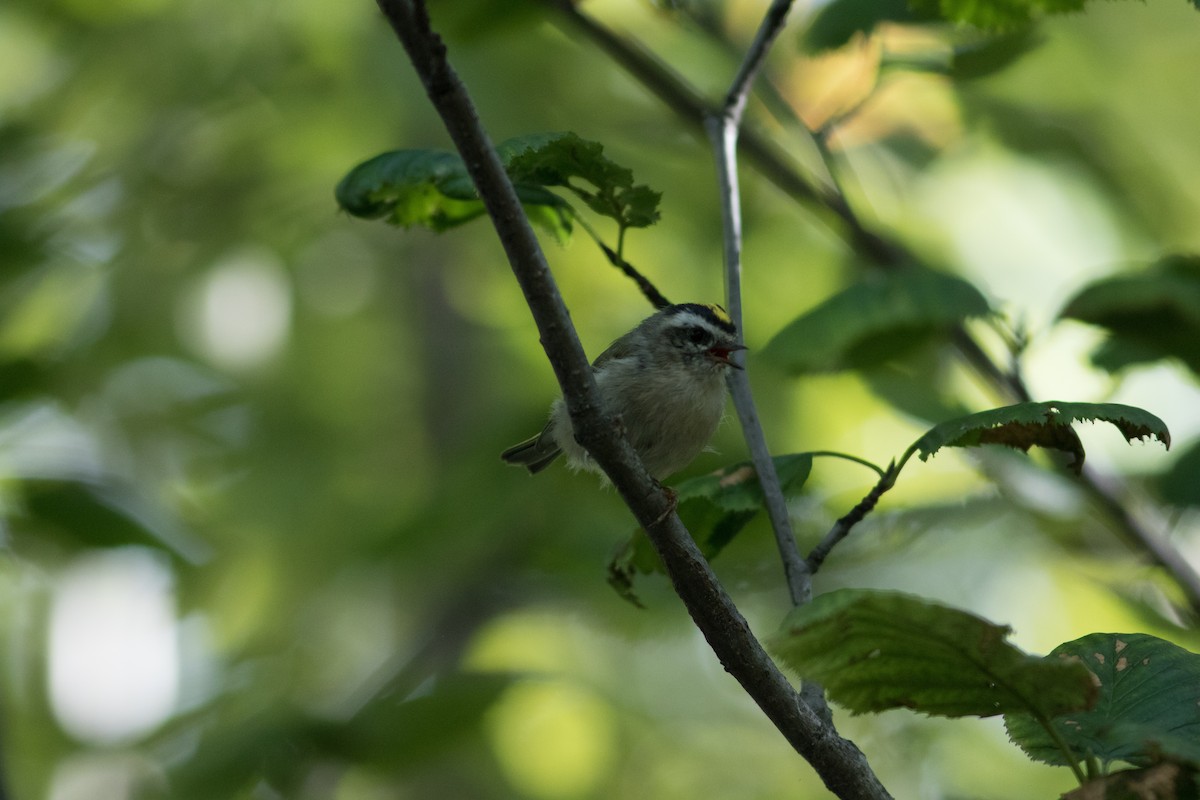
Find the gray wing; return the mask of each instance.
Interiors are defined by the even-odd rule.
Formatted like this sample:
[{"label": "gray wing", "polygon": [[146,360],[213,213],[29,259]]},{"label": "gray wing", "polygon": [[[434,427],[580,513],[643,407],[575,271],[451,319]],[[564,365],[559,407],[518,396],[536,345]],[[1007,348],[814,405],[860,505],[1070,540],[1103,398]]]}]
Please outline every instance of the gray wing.
[{"label": "gray wing", "polygon": [[599,368],[606,362],[631,356],[633,354],[632,339],[632,331],[620,337],[609,345],[592,363],[593,371]]}]

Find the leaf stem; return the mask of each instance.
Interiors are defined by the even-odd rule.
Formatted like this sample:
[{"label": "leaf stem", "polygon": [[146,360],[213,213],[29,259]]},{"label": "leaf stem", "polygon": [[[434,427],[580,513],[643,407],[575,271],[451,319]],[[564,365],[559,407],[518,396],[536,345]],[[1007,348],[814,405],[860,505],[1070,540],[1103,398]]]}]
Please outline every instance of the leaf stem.
[{"label": "leaf stem", "polygon": [[872,470],[882,479],[885,475],[885,470],[869,460],[850,454],[844,453],[837,451],[809,451],[808,454],[814,457],[828,457],[837,458],[857,463]]},{"label": "leaf stem", "polygon": [[628,277],[633,280],[643,294],[656,310],[671,305],[669,300],[659,291],[655,285],[630,263],[623,258],[620,252],[626,228],[623,225],[620,229],[617,251],[610,248],[590,224],[572,208],[572,217],[598,246],[612,265],[619,269]]},{"label": "leaf stem", "polygon": [[809,554],[806,560],[811,572],[815,575],[833,548],[849,534],[855,525],[862,521],[876,506],[881,496],[894,486],[902,466],[893,461],[882,473],[879,480],[867,495],[849,512],[834,523],[830,530],[822,540]]},{"label": "leaf stem", "polygon": [[1087,777],[1079,765],[1079,760],[1069,745],[1062,737],[1049,718],[1043,713],[1039,711],[1034,711],[1033,715],[1037,722],[1044,728],[1066,759],[1075,777],[1081,785],[1087,783]]}]

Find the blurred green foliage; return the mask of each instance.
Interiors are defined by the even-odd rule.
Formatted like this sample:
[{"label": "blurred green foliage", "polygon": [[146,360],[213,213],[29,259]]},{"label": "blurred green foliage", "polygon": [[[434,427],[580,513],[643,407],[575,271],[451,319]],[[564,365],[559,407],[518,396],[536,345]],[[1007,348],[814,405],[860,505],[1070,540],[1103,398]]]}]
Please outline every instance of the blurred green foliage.
[{"label": "blurred green foliage", "polygon": [[[0,485],[4,786],[12,798],[137,797],[825,797],[814,777],[709,656],[662,578],[640,581],[641,612],[610,592],[604,569],[631,526],[615,494],[559,468],[533,479],[499,464],[498,451],[539,425],[556,388],[498,243],[482,222],[445,236],[369,224],[338,213],[331,192],[348,167],[385,150],[449,146],[393,36],[372,4],[13,0],[0,9]],[[828,176],[791,113],[816,128],[831,120],[839,177],[862,214],[977,286],[1011,320],[1026,372],[1040,396],[1139,404],[1165,419],[1186,457],[1128,450],[1119,435],[1088,440],[1089,458],[1184,507],[1195,502],[1196,381],[1175,359],[1103,373],[1082,363],[1100,334],[1079,322],[1051,323],[1069,296],[1120,266],[1200,250],[1200,160],[1188,92],[1200,61],[1200,17],[1184,3],[1118,4],[1044,21],[1035,47],[963,84],[935,70],[877,70],[890,57],[956,53],[960,33],[884,25],[872,40],[812,58],[796,50],[806,15],[798,8],[767,69],[777,95],[751,107],[752,123],[793,155],[800,170]],[[1137,629],[1196,644],[1171,611],[1175,589],[1127,549],[1069,483],[1007,453],[920,464],[824,566],[816,587],[871,586],[921,592],[1011,624],[1022,648],[1041,651],[1099,629]],[[493,140],[544,130],[574,130],[663,194],[657,226],[630,232],[622,254],[677,300],[720,301],[720,219],[707,145],[547,7],[514,1],[430,4]],[[783,326],[854,281],[863,268],[820,215],[795,205],[747,170],[744,179],[750,372],[776,453],[838,448],[880,461],[901,450],[950,406],[980,410],[998,402],[936,342],[861,376],[849,373],[793,381],[753,357]],[[1001,728],[885,716],[871,724],[838,717],[895,795],[1049,796],[1070,786],[1069,776],[1010,758]],[[714,97],[731,79],[763,4],[707,2],[704,10],[596,0],[585,9],[625,35],[632,35]],[[588,351],[594,354],[650,311],[637,290],[592,246],[547,247]],[[769,535],[759,519],[724,549],[717,570],[757,629],[773,630],[789,607]],[[870,487],[860,469],[821,460],[792,506],[799,536],[810,545]],[[681,480],[745,459],[734,423]],[[1178,511],[1175,542],[1195,553],[1195,512]],[[987,341],[1002,355],[1012,343],[995,332]]]}]

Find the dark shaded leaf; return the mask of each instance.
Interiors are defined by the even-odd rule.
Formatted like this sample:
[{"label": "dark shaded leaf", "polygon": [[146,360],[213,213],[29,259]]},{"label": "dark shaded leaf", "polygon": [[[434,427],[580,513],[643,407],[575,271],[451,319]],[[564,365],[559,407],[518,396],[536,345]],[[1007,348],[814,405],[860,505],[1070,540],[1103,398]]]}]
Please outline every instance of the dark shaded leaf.
[{"label": "dark shaded leaf", "polygon": [[[686,480],[673,487],[677,495],[679,517],[693,536],[706,558],[713,559],[755,518],[763,503],[763,493],[754,468],[750,462],[742,462],[718,471]],[[609,583],[627,600],[640,605],[633,588],[634,578],[639,574],[662,573],[665,568],[645,533],[640,528],[612,559],[608,566]],[[775,457],[774,462],[784,494],[800,492],[810,473],[813,457],[809,452]]]},{"label": "dark shaded leaf", "polygon": [[969,282],[957,277],[925,270],[889,274],[877,280],[865,281],[840,292],[790,323],[769,342],[764,351],[764,357],[792,373],[801,374],[864,368],[878,365],[900,356],[944,334],[966,318],[986,315],[990,311],[986,298]]},{"label": "dark shaded leaf", "polygon": [[931,342],[924,346],[918,346],[902,356],[881,364],[863,368],[860,372],[860,377],[872,392],[898,410],[919,419],[931,422],[969,413],[969,409],[957,398],[953,382],[952,360],[946,358],[944,343]]},{"label": "dark shaded leaf", "polygon": [[1087,0],[993,0],[987,3],[976,0],[910,0],[911,7],[923,13],[933,15],[950,22],[965,23],[987,30],[1007,31],[1026,25],[1042,16],[1082,10]]},{"label": "dark shaded leaf", "polygon": [[70,480],[30,479],[21,482],[25,517],[56,532],[85,547],[117,547],[129,545],[151,546],[194,563],[204,560],[209,555],[209,548],[163,515],[156,513],[131,490],[123,490],[116,487]]},{"label": "dark shaded leaf", "polygon": [[[615,220],[623,227],[645,227],[659,220],[657,206],[662,195],[643,185],[634,185],[632,171],[620,166],[603,155],[603,145],[583,139],[573,133],[567,132],[524,137],[504,145],[501,155],[514,182],[540,186],[564,187],[578,196],[595,212]],[[580,185],[579,180],[584,181],[591,186]]]},{"label": "dark shaded leaf", "polygon": [[353,215],[366,218],[386,218],[391,224],[407,227],[420,224],[436,231],[442,231],[475,218],[484,212],[482,203],[475,194],[461,158],[451,153],[433,150],[399,150],[381,154],[357,166],[338,184],[335,194],[340,206]]},{"label": "dark shaded leaf", "polygon": [[1114,424],[1128,441],[1149,437],[1156,438],[1169,448],[1170,436],[1165,424],[1157,417],[1140,408],[1118,404],[1070,403],[1048,401],[1024,403],[981,412],[941,423],[927,432],[910,448],[925,461],[943,447],[970,447],[988,444],[999,444],[1025,451],[1034,445],[1069,453],[1075,458],[1070,467],[1077,473],[1082,469],[1084,454],[1082,445],[1071,426],[1076,421],[1102,421]]},{"label": "dark shaded leaf", "polygon": [[[1091,672],[1099,692],[1096,704],[1090,710],[1052,716],[1051,724],[1080,761],[1091,757],[1102,762],[1122,761],[1144,765],[1165,757],[1200,765],[1200,656],[1156,637],[1144,634],[1116,634],[1096,633],[1059,646],[1045,659],[1050,662],[1082,664]],[[1026,714],[1011,714],[1005,720],[1009,735],[1032,759],[1065,766],[1067,759],[1043,727]]]},{"label": "dark shaded leaf", "polygon": [[355,761],[365,761],[388,771],[402,771],[426,762],[438,753],[459,746],[478,730],[483,717],[514,679],[511,675],[486,673],[474,674],[465,673],[441,677],[428,693],[407,700],[391,696],[374,699],[346,725],[329,726],[320,735],[324,746]]},{"label": "dark shaded leaf", "polygon": [[1200,255],[1169,255],[1139,272],[1116,275],[1090,284],[1071,299],[1060,313],[1060,317],[1074,319],[1106,328],[1110,337],[1092,354],[1092,362],[1104,369],[1115,371],[1134,364],[1150,362],[1165,358],[1177,358],[1200,376],[1200,268]]},{"label": "dark shaded leaf", "polygon": [[1024,26],[1010,33],[980,38],[955,45],[951,61],[945,73],[956,80],[968,80],[986,77],[1003,70],[1045,41],[1032,26]]},{"label": "dark shaded leaf", "polygon": [[886,22],[916,23],[938,19],[935,14],[912,10],[906,0],[833,0],[820,7],[810,20],[802,38],[802,44],[805,50],[814,54],[840,47],[846,44],[857,34],[870,34],[880,24]]},{"label": "dark shaded leaf", "polygon": [[1200,506],[1200,441],[1198,441],[1179,456],[1171,468],[1155,480],[1163,499],[1176,506]]},{"label": "dark shaded leaf", "polygon": [[811,603],[793,610],[768,644],[771,650],[802,677],[823,684],[833,700],[857,714],[903,707],[939,717],[988,716],[1021,710],[1049,715],[1088,707],[1094,701],[1095,689],[1088,671],[1077,663],[1047,660],[1026,654],[1005,640],[1011,629],[962,611],[902,593],[845,589],[821,595]]}]

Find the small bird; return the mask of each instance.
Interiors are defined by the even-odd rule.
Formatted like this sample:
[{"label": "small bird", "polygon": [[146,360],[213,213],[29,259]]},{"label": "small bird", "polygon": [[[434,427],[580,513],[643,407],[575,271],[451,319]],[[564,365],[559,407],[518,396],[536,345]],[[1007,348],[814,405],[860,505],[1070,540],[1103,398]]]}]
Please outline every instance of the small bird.
[{"label": "small bird", "polygon": [[[726,311],[718,305],[687,303],[664,307],[612,343],[591,365],[605,411],[621,417],[627,436],[650,474],[659,481],[687,466],[707,445],[723,417],[726,393],[724,378],[727,367],[742,368],[730,360],[731,353],[747,348],[737,342],[737,330]],[[599,468],[576,440],[564,401],[560,397],[552,404],[548,423],[539,434],[504,451],[500,457],[507,463],[526,467],[532,473],[540,472],[564,452],[571,468],[600,472]]]}]

